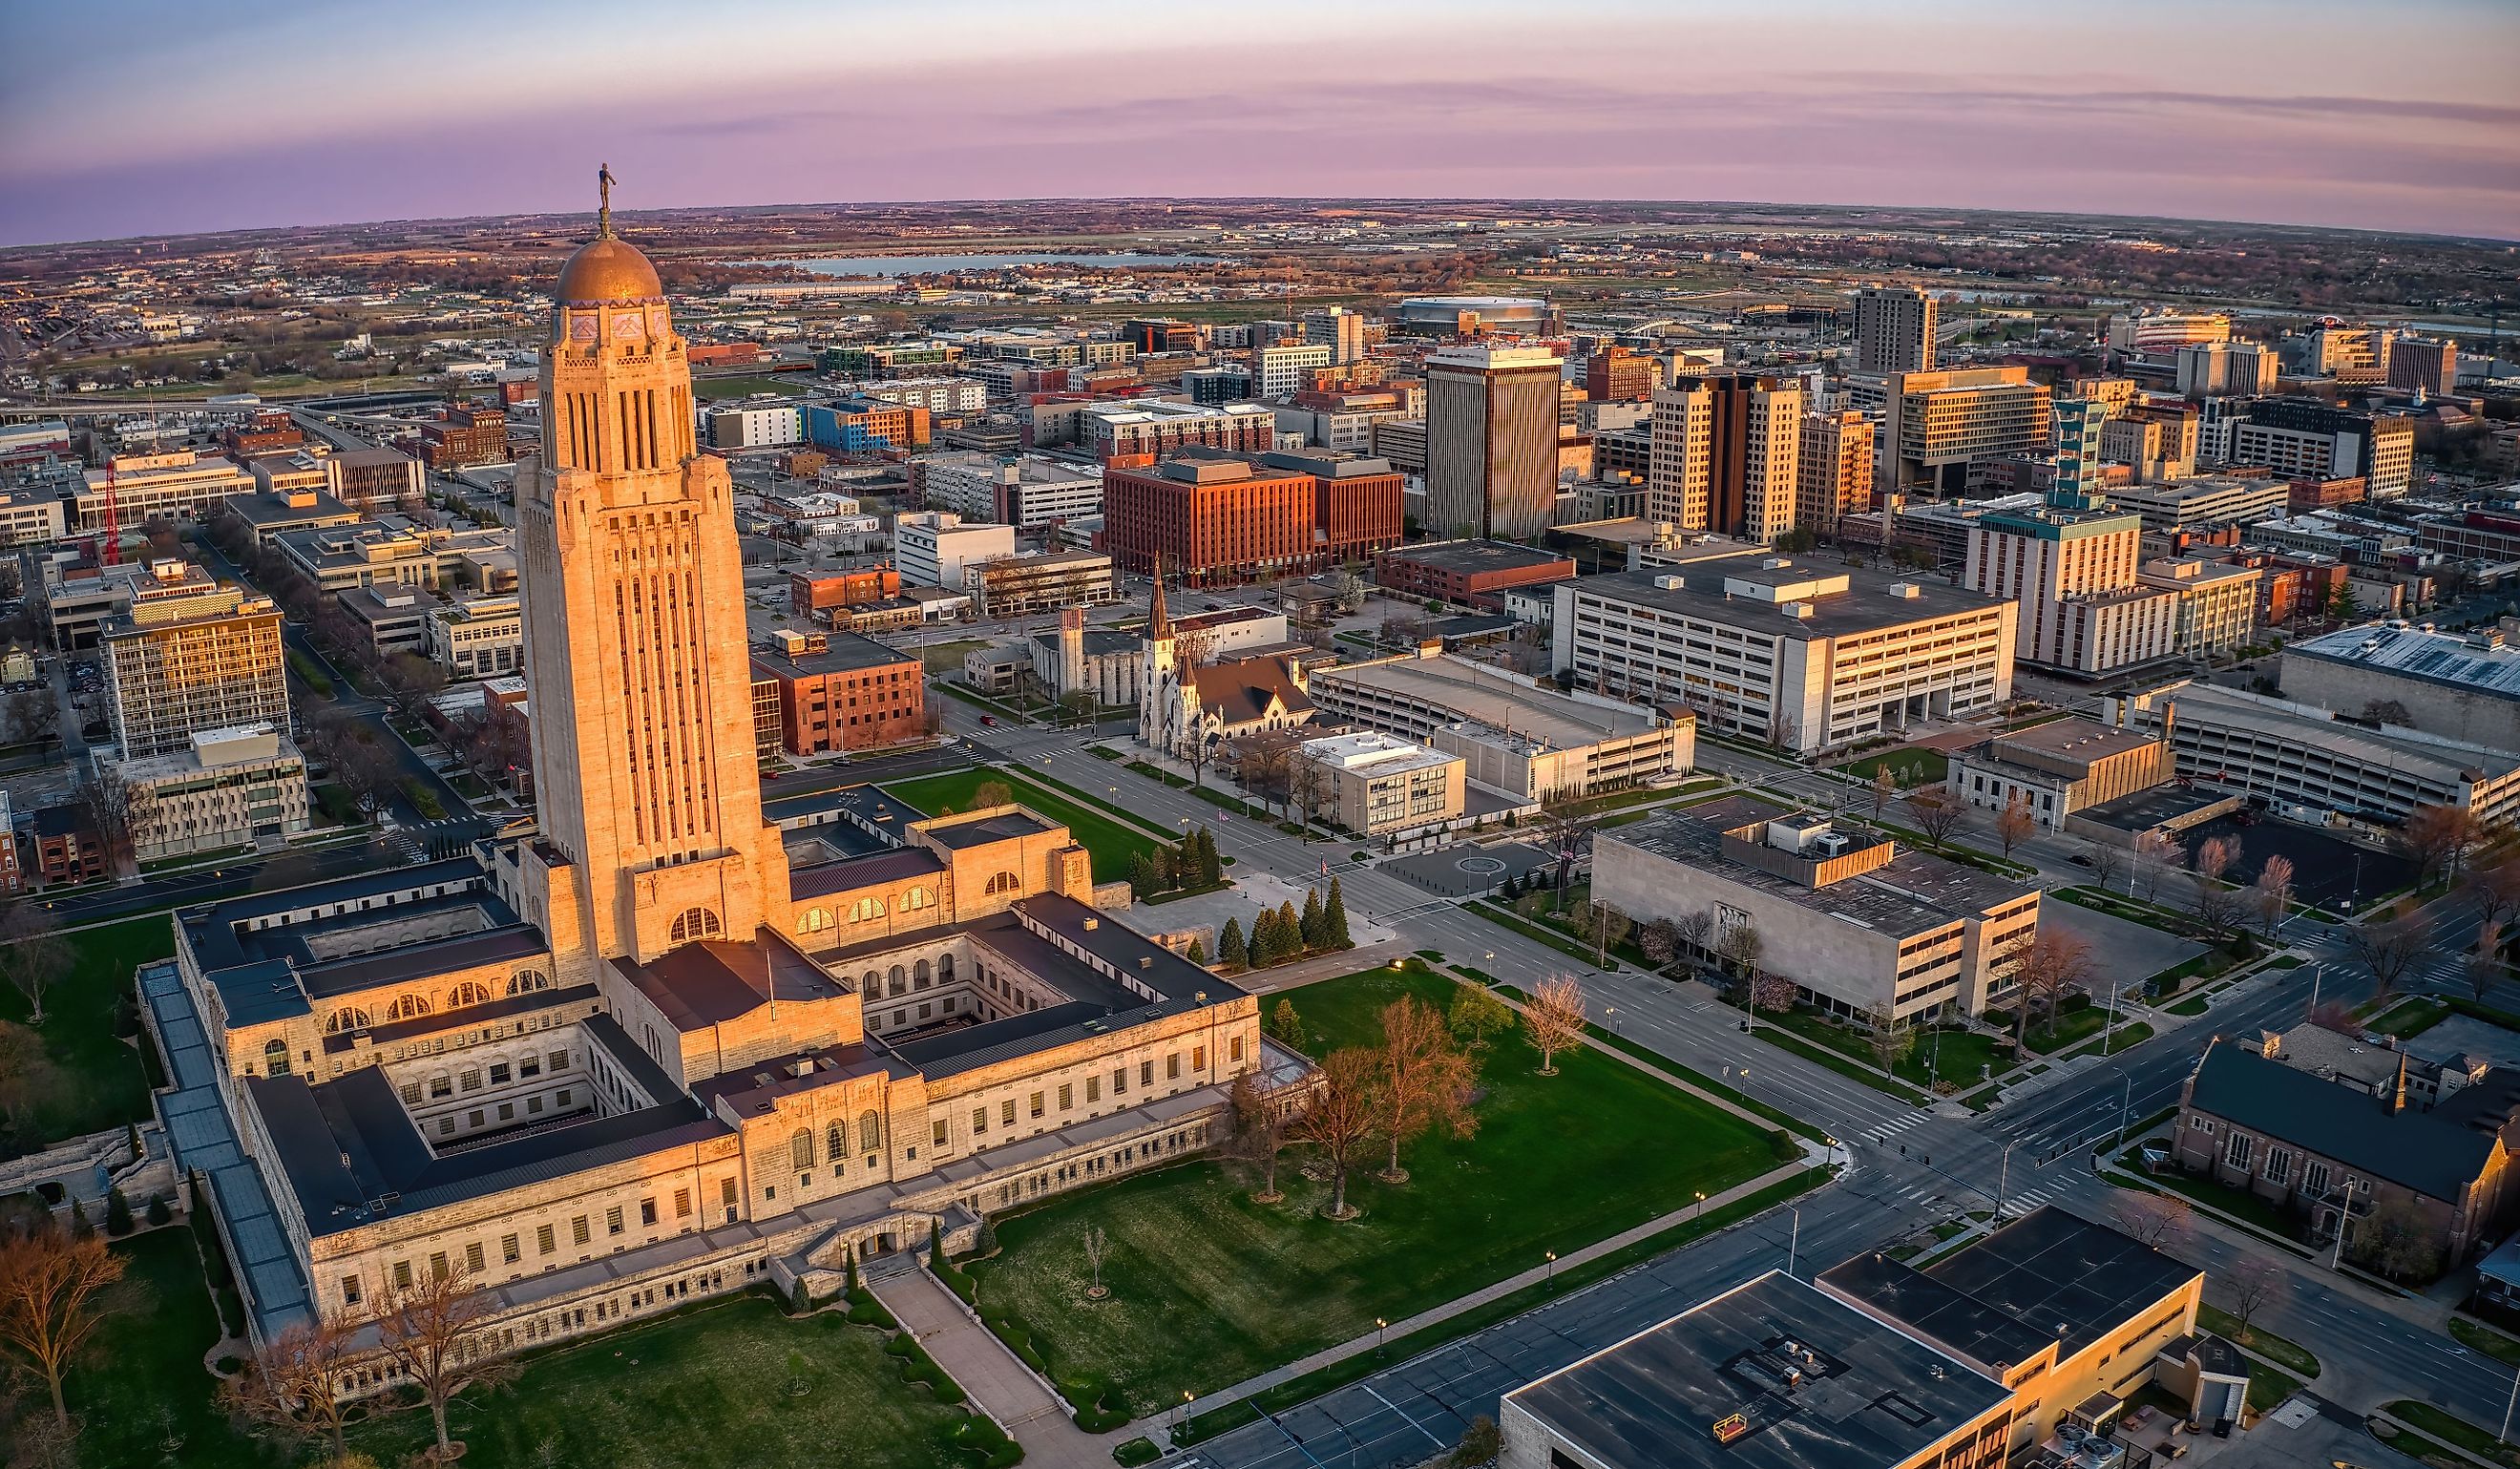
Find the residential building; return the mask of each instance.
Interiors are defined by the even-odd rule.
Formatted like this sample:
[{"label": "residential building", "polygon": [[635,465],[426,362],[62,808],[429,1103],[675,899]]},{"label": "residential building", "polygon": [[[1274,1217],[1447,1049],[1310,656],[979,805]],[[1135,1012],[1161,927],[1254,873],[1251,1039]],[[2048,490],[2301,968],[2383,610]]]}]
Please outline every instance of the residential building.
[{"label": "residential building", "polygon": [[2181,396],[2191,399],[2230,396],[2252,397],[2274,392],[2279,375],[2279,357],[2273,348],[2258,343],[2211,341],[2179,346],[2175,352],[2175,388]]},{"label": "residential building", "polygon": [[2183,1086],[2171,1153],[2175,1167],[2258,1195],[2280,1210],[2306,1215],[2314,1240],[2333,1239],[2340,1227],[2391,1205],[2411,1206],[2442,1267],[2461,1265],[2509,1227],[2520,1194],[2513,1186],[2512,1152],[2520,1136],[2520,1077],[2487,1068],[2427,1106],[2408,1094],[2407,1053],[2396,1052],[2397,1076],[2376,1094],[2349,1078],[2331,1078],[2269,1054],[2265,1045],[2215,1037]]},{"label": "residential building", "polygon": [[1444,825],[1463,815],[1465,761],[1461,756],[1430,749],[1380,733],[1368,731],[1302,740],[1293,757],[1313,769],[1319,797],[1311,816],[1327,818],[1337,826],[1367,837],[1399,835]]},{"label": "residential building", "polygon": [[2179,596],[2174,651],[2180,656],[2203,660],[2228,655],[2253,643],[2259,625],[2264,567],[2199,557],[2147,559],[2137,573],[2140,586],[2174,592]]},{"label": "residential building", "polygon": [[1628,826],[1595,831],[1591,892],[1642,922],[1710,913],[1717,922],[1711,952],[1722,952],[1722,935],[1744,925],[1760,934],[1762,969],[1794,980],[1798,1002],[1869,1025],[1887,1011],[1903,1022],[1944,1013],[1977,1015],[2010,989],[2008,950],[2038,931],[2040,889],[1902,846],[1868,829],[1838,830],[1823,815],[1780,813],[1774,805],[1745,796],[1730,796],[1691,807],[1666,809]]},{"label": "residential building", "polygon": [[2293,494],[2287,481],[2275,477],[2209,476],[2118,486],[2107,496],[2119,511],[2140,515],[2145,530],[2164,531],[2217,523],[2245,523],[2284,513]]},{"label": "residential building", "polygon": [[524,665],[520,600],[515,592],[465,597],[430,609],[424,625],[424,652],[455,681],[520,673]]},{"label": "residential building", "polygon": [[2228,313],[2194,313],[2166,310],[2148,310],[2111,315],[2107,327],[2107,342],[2112,351],[2133,354],[2159,354],[2193,345],[2229,343],[2232,326]]},{"label": "residential building", "polygon": [[2287,644],[2279,659],[2275,678],[2286,697],[2350,715],[2377,715],[2387,722],[2450,739],[2520,754],[2520,649],[2507,645],[2500,628],[2465,635],[2376,624],[2344,628]]},{"label": "residential building", "polygon": [[441,411],[438,417],[423,424],[418,454],[420,462],[435,472],[510,463],[505,410],[478,404],[454,404]]},{"label": "residential building", "polygon": [[1558,481],[1558,409],[1562,364],[1555,352],[1540,347],[1460,347],[1437,350],[1426,358],[1426,524],[1443,534],[1528,539],[1552,522]]},{"label": "residential building", "polygon": [[1282,342],[1278,344],[1253,348],[1251,355],[1252,396],[1275,399],[1310,384],[1312,371],[1330,366],[1335,360],[1332,346],[1325,343]]},{"label": "residential building", "polygon": [[2025,367],[1997,367],[1893,374],[1884,381],[1886,417],[1882,436],[1881,477],[1891,489],[1924,485],[1955,495],[1966,490],[1969,465],[1979,461],[2046,451],[2050,445],[2051,389],[2032,380]]},{"label": "residential building", "polygon": [[1403,476],[1382,459],[1350,455],[1277,453],[1254,455],[1192,449],[1146,468],[1107,467],[1104,472],[1103,545],[1126,572],[1150,575],[1159,567],[1199,584],[1311,569],[1372,556],[1401,541]]},{"label": "residential building", "polygon": [[2014,601],[1867,569],[1803,565],[1782,556],[1720,559],[1674,570],[1644,569],[1560,584],[1552,624],[1555,667],[1572,670],[1579,687],[1688,709],[1712,727],[1806,753],[1898,734],[1912,721],[1962,719],[1998,707],[2011,696],[2019,606]]},{"label": "residential building", "polygon": [[28,830],[38,878],[45,888],[102,880],[107,874],[107,846],[84,806],[74,802],[38,808],[29,819]]},{"label": "residential building", "polygon": [[982,383],[964,377],[922,377],[875,380],[861,386],[861,397],[923,409],[933,416],[942,417],[980,413],[986,406],[986,392]]},{"label": "residential building", "polygon": [[792,402],[768,403],[744,402],[712,409],[705,415],[708,442],[712,448],[736,450],[795,445],[805,442],[803,406]]},{"label": "residential building", "polygon": [[258,724],[289,728],[290,709],[284,678],[280,611],[268,598],[247,595],[231,584],[217,582],[193,563],[163,558],[149,565],[146,577],[135,581],[128,609],[111,619],[102,630],[112,727],[120,759],[131,760],[182,749],[195,732]]},{"label": "residential building", "polygon": [[1307,685],[1310,699],[1325,717],[1380,732],[1464,759],[1467,781],[1521,802],[1562,799],[1668,782],[1694,768],[1695,719],[1687,713],[1650,709],[1583,690],[1562,693],[1484,664],[1443,654],[1430,643],[1412,654],[1315,669]]},{"label": "residential building", "polygon": [[894,560],[905,583],[962,589],[968,585],[967,568],[981,561],[1015,555],[1014,527],[1001,523],[967,523],[961,515],[950,512],[934,511],[898,514],[894,527]]},{"label": "residential building", "polygon": [[1108,554],[1079,549],[1015,554],[965,562],[964,584],[978,614],[987,617],[1015,617],[1067,607],[1082,608],[1109,603],[1118,598],[1113,559]]},{"label": "residential building", "polygon": [[924,407],[859,397],[825,403],[804,404],[804,438],[819,448],[837,453],[903,456],[928,447],[932,418]]},{"label": "residential building", "polygon": [[2024,661],[2091,677],[2174,656],[2178,646],[2180,600],[2175,592],[2144,585],[2138,576],[2141,523],[2138,515],[2089,508],[2094,501],[2057,496],[2040,510],[1986,514],[1971,527],[1961,585],[1973,592],[2017,601],[2021,608],[2018,656]]},{"label": "residential building", "polygon": [[1646,402],[1662,381],[1661,363],[1653,354],[1607,343],[1592,352],[1585,361],[1584,384],[1587,397],[1596,402]]},{"label": "residential building", "polygon": [[1328,346],[1330,353],[1330,365],[1343,365],[1358,362],[1366,357],[1368,345],[1367,322],[1365,317],[1346,307],[1333,305],[1305,312],[1301,320],[1305,341]]},{"label": "residential building", "polygon": [[272,723],[193,732],[183,748],[112,764],[105,777],[126,792],[135,861],[151,862],[278,843],[304,833],[311,827],[305,761],[297,749]]},{"label": "residential building", "polygon": [[1866,415],[1852,409],[1831,413],[1806,412],[1801,419],[1799,451],[1797,459],[1794,522],[1798,528],[1833,536],[1841,518],[1872,509],[1877,428]]},{"label": "residential building", "polygon": [[1255,396],[1253,371],[1248,365],[1234,363],[1189,368],[1182,373],[1180,386],[1192,405],[1216,407],[1245,403]]},{"label": "residential building", "polygon": [[1647,502],[1650,516],[1691,531],[1706,531],[1768,543],[1796,524],[1804,395],[1799,383],[1762,375],[1732,373],[1684,378],[1653,394],[1652,444]]},{"label": "residential building", "polygon": [[926,455],[915,464],[929,508],[952,511],[973,520],[990,520],[1026,529],[1102,513],[1102,477],[1100,470],[1035,455],[1007,458],[963,452]]},{"label": "residential building", "polygon": [[1558,581],[1576,575],[1575,563],[1568,557],[1508,542],[1479,540],[1418,542],[1383,552],[1375,560],[1375,581],[1387,595],[1415,600],[1434,600],[1486,610],[1497,610],[1508,588]]},{"label": "residential building", "polygon": [[1147,465],[1190,447],[1263,454],[1276,448],[1277,420],[1268,406],[1245,403],[1214,406],[1160,400],[1086,404],[1080,415],[1078,441],[1087,454],[1100,462]]},{"label": "residential building", "polygon": [[2081,718],[2051,721],[2001,734],[1951,756],[1945,786],[1971,807],[2002,813],[2017,801],[2043,828],[2059,829],[2073,813],[2156,786],[2175,777],[2171,748],[2156,736]]},{"label": "residential building", "polygon": [[782,748],[797,756],[878,749],[922,738],[926,734],[923,665],[917,653],[906,653],[857,634],[782,631],[750,658],[753,678],[777,683]]},{"label": "residential building", "polygon": [[1893,286],[1863,287],[1855,295],[1855,372],[1869,374],[1902,374],[1933,371],[1936,359],[1938,303],[1932,295],[1913,288]]},{"label": "residential building", "polygon": [[2368,499],[2383,500],[2404,496],[2410,484],[2414,430],[2410,421],[2341,410],[2309,399],[2262,398],[2247,404],[2245,415],[2228,423],[2229,463],[2268,467],[2278,479],[2318,479],[2359,476],[2365,480]]},{"label": "residential building", "polygon": [[253,491],[256,483],[250,470],[228,458],[201,455],[189,449],[161,453],[112,456],[106,467],[86,470],[70,501],[70,530],[80,534],[104,530],[108,501],[112,499],[118,524],[128,532],[154,519],[207,521],[230,497]]},{"label": "residential building", "polygon": [[2131,466],[2135,481],[2181,479],[2195,472],[2200,437],[2200,416],[2186,404],[2142,400],[2111,415],[2103,425],[2100,456],[2109,463]]}]

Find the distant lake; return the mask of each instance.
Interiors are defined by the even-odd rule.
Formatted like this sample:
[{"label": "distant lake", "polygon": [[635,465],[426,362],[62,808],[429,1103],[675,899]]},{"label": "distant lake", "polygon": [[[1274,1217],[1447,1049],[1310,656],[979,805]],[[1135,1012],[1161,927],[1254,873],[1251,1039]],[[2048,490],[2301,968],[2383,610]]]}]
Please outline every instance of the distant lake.
[{"label": "distant lake", "polygon": [[1030,265],[1062,264],[1096,267],[1164,266],[1214,263],[1214,257],[1148,253],[1050,253],[898,255],[748,262],[763,265],[786,264],[799,266],[812,273],[834,276],[903,276]]}]

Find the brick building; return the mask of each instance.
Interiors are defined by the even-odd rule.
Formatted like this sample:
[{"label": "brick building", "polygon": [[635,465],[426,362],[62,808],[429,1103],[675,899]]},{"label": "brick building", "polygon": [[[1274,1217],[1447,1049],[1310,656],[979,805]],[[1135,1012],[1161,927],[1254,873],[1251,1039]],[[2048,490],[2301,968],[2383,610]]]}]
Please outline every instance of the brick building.
[{"label": "brick building", "polygon": [[507,463],[512,459],[507,446],[507,418],[503,409],[462,403],[448,407],[438,419],[422,425],[421,462],[437,471]]},{"label": "brick building", "polygon": [[922,737],[925,731],[923,666],[919,658],[856,634],[782,632],[768,650],[752,657],[754,679],[777,680],[782,744],[789,753],[800,755],[879,748]]},{"label": "brick building", "polygon": [[1385,593],[1416,599],[1435,599],[1462,605],[1491,610],[1501,608],[1506,589],[1568,579],[1578,574],[1571,557],[1508,542],[1471,540],[1422,543],[1387,551],[1375,560],[1376,578]]},{"label": "brick building", "polygon": [[1167,574],[1202,583],[1313,569],[1393,547],[1401,541],[1403,477],[1382,460],[1358,456],[1233,453],[1192,448],[1150,467],[1105,469],[1103,548],[1126,572],[1149,574],[1160,560]]},{"label": "brick building", "polygon": [[790,610],[793,616],[816,621],[831,621],[834,609],[858,607],[900,598],[902,581],[899,571],[889,567],[875,567],[861,570],[825,573],[791,572],[789,578]]}]

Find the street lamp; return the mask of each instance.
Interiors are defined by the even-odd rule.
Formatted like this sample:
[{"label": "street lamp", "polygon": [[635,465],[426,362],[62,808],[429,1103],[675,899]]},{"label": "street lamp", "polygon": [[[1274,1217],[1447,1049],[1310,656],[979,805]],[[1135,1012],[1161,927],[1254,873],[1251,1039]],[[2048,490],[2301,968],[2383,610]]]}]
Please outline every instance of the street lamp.
[{"label": "street lamp", "polygon": [[1789,1276],[1794,1275],[1798,1251],[1799,1220],[1799,1211],[1798,1206],[1791,1209],[1792,1220],[1789,1243],[1787,1272]]},{"label": "street lamp", "polygon": [[1376,1317],[1377,1336],[1376,1353],[1377,1357],[1381,1356],[1383,1352],[1387,1322],[1384,1318]]},{"label": "street lamp", "polygon": [[1545,1283],[1553,1281],[1553,1266],[1557,1257],[1555,1251],[1547,1252],[1546,1259]]},{"label": "street lamp", "polygon": [[2015,1138],[2005,1143],[2002,1151],[2000,1170],[1999,1186],[1996,1196],[1994,1214],[1996,1223],[2001,1224],[2004,1216],[2004,1205],[2008,1187],[2008,1168],[2009,1154],[2021,1139]]},{"label": "street lamp", "polygon": [[1695,1202],[1693,1209],[1692,1224],[1702,1223],[1703,1204],[1705,1200],[1705,1195],[1701,1190],[1694,1194]]}]

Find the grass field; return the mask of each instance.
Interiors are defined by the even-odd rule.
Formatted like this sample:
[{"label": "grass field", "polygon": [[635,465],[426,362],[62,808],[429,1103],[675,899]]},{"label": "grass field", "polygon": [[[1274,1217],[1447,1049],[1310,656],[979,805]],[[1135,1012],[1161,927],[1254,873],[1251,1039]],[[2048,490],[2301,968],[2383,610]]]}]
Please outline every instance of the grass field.
[{"label": "grass field", "polygon": [[[74,958],[68,974],[45,993],[45,1022],[34,1030],[42,1044],[43,1067],[33,1079],[30,1135],[19,1140],[52,1142],[148,1118],[147,1076],[135,1046],[115,1034],[119,999],[133,994],[133,971],[140,963],[173,954],[170,919],[160,914],[70,933],[63,939]],[[14,987],[0,986],[0,1027],[24,1027],[30,1012],[24,996]]]},{"label": "grass field", "polygon": [[[1492,1040],[1484,1056],[1476,1136],[1419,1141],[1404,1156],[1412,1180],[1388,1187],[1361,1170],[1349,1188],[1364,1217],[1342,1224],[1319,1217],[1328,1189],[1298,1173],[1302,1150],[1290,1149],[1279,1178],[1288,1199],[1271,1208],[1250,1203],[1247,1178],[1209,1162],[1123,1180],[1001,1223],[1001,1255],[976,1267],[982,1313],[1028,1337],[1070,1398],[1091,1402],[1107,1390],[1139,1415],[1178,1402],[1183,1392],[1213,1390],[1454,1298],[1562,1253],[1678,1209],[1776,1166],[1766,1131],[1589,1049],[1559,1054],[1557,1077],[1537,1076],[1537,1054],[1518,1033]],[[1315,1054],[1371,1040],[1380,1007],[1405,993],[1444,1006],[1459,987],[1413,961],[1406,970],[1374,970],[1289,992]],[[1086,1302],[1082,1235],[1097,1226],[1110,1235],[1106,1301]]]},{"label": "grass field", "polygon": [[1948,757],[1944,752],[1926,747],[1904,746],[1864,757],[1837,768],[1862,779],[1870,780],[1881,767],[1888,766],[1904,786],[1914,787],[1944,780],[1948,770]]},{"label": "grass field", "polygon": [[801,396],[808,385],[808,374],[747,375],[724,377],[700,377],[694,379],[695,393],[704,401],[717,401],[742,397],[758,393],[777,393],[790,397]]},{"label": "grass field", "polygon": [[1087,848],[1098,883],[1126,879],[1132,855],[1154,850],[1159,837],[1013,773],[994,768],[980,768],[887,783],[882,788],[891,795],[932,816],[971,808],[979,785],[992,781],[1008,784],[1017,802],[1054,821],[1064,823],[1075,839]]}]

